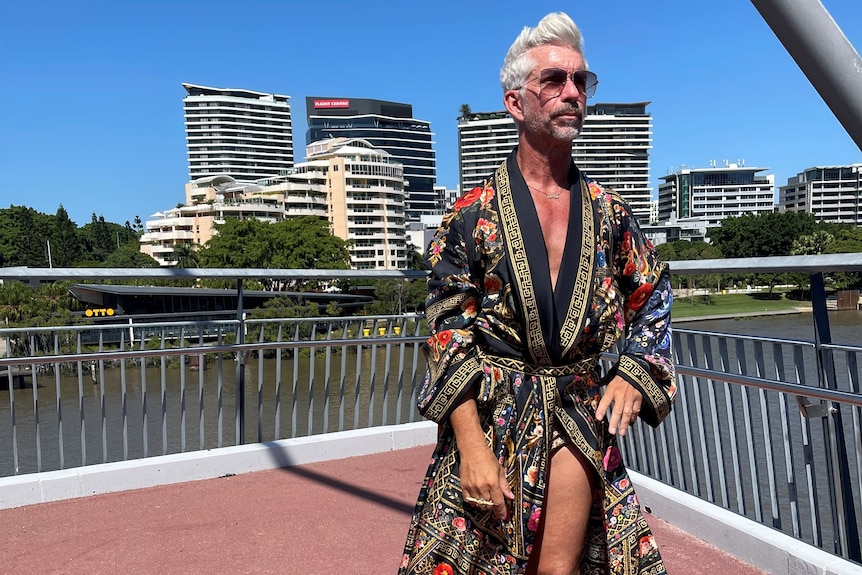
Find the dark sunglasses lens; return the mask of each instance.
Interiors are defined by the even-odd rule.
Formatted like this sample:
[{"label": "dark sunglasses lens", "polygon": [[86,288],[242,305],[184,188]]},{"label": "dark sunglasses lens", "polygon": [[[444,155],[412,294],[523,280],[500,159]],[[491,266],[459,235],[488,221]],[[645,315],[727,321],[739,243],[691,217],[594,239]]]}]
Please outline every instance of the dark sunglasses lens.
[{"label": "dark sunglasses lens", "polygon": [[567,78],[567,72],[560,69],[546,69],[541,72],[540,77],[540,82],[542,85],[553,86],[560,86],[564,84]]}]

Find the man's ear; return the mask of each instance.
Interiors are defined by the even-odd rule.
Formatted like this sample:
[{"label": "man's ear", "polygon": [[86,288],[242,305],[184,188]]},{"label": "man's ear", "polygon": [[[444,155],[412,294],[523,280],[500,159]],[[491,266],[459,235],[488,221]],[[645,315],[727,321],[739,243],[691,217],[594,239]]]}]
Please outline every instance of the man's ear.
[{"label": "man's ear", "polygon": [[504,93],[504,105],[509,114],[513,117],[513,119],[520,123],[524,120],[524,115],[522,105],[522,96],[520,90],[509,90]]}]

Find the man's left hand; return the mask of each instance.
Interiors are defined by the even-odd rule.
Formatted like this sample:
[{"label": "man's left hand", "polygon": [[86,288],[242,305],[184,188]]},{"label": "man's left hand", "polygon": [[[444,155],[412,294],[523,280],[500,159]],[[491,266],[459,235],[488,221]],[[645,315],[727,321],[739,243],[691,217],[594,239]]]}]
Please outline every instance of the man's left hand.
[{"label": "man's left hand", "polygon": [[619,376],[615,376],[607,386],[598,405],[596,412],[596,419],[601,421],[610,407],[612,409],[608,424],[608,431],[612,434],[626,435],[627,430],[635,421],[640,411],[643,398],[641,392]]}]

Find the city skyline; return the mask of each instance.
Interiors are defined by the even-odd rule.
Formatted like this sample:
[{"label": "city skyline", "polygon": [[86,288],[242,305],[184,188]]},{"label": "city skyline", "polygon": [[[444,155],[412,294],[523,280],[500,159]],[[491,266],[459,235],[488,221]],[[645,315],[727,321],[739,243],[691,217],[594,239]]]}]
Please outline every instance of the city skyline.
[{"label": "city skyline", "polygon": [[[296,161],[304,161],[305,97],[322,93],[412,104],[415,118],[431,122],[438,164],[437,184],[451,189],[458,185],[457,118],[462,103],[477,113],[503,110],[498,74],[506,48],[524,25],[534,25],[544,14],[562,7],[542,0],[508,15],[491,2],[475,2],[469,8],[447,1],[429,9],[392,2],[330,2],[324,14],[311,2],[276,3],[252,1],[241,6],[220,2],[181,1],[120,4],[103,2],[22,4],[6,7],[0,23],[0,50],[12,56],[0,60],[0,73],[11,87],[0,95],[4,116],[0,128],[0,166],[6,180],[0,206],[24,205],[53,214],[61,202],[77,225],[85,225],[93,212],[117,223],[149,216],[183,201],[187,172],[182,106],[182,82],[290,95]],[[649,175],[655,197],[660,177],[672,170],[740,160],[769,169],[777,187],[810,166],[860,163],[862,154],[749,1],[733,3],[716,10],[710,5],[649,7],[626,0],[615,9],[613,19],[598,5],[566,9],[584,31],[586,57],[601,79],[594,103],[649,101],[654,126]],[[826,0],[822,2],[858,52],[862,43],[862,9],[857,0]]]}]

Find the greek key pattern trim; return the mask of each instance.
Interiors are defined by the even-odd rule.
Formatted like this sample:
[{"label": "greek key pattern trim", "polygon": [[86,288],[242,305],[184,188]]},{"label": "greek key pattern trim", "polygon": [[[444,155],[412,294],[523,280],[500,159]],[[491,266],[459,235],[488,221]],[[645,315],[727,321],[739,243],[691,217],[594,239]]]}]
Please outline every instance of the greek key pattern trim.
[{"label": "greek key pattern trim", "polygon": [[517,217],[506,164],[505,160],[497,170],[496,175],[499,207],[501,215],[502,228],[506,238],[506,244],[519,286],[519,294],[523,308],[526,312],[526,331],[529,348],[533,350],[537,360],[541,363],[550,364],[551,360],[542,333],[539,312],[537,305],[536,296],[526,252],[524,240]]},{"label": "greek key pattern trim", "polygon": [[663,420],[670,412],[670,404],[664,391],[655,381],[649,372],[639,362],[628,356],[623,355],[620,358],[618,366],[618,373],[622,373],[634,382],[638,384],[642,392],[646,394],[649,401],[654,407],[659,421]]}]

